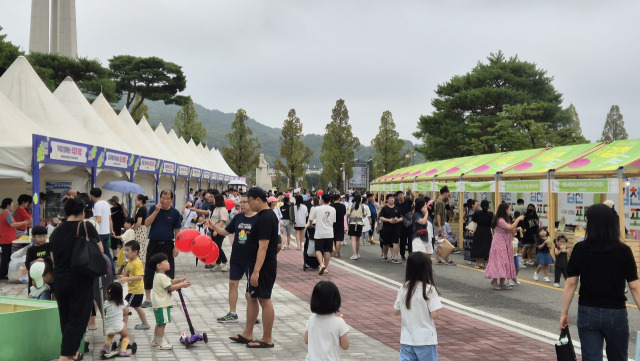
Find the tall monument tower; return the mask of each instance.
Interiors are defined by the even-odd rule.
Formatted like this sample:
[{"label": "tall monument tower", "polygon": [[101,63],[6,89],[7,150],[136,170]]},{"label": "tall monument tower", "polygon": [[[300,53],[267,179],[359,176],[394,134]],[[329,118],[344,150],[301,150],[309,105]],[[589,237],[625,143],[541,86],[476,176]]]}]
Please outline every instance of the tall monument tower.
[{"label": "tall monument tower", "polygon": [[29,48],[30,52],[38,52],[59,54],[77,59],[77,41],[75,0],[32,0],[31,11],[30,37]]}]

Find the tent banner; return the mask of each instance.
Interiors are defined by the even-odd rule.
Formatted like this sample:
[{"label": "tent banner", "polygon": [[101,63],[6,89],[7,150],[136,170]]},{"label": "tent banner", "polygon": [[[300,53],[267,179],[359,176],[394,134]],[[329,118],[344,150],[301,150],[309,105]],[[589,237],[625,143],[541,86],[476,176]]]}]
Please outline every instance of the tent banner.
[{"label": "tent banner", "polygon": [[202,170],[197,168],[192,168],[191,171],[191,178],[201,178]]},{"label": "tent banner", "polygon": [[463,182],[462,185],[462,191],[467,192],[495,192],[495,182]]},{"label": "tent banner", "polygon": [[98,153],[105,148],[74,142],[32,134],[32,152],[37,163],[51,163],[64,164],[78,166],[80,165],[90,167],[96,166],[98,158]]},{"label": "tent banner", "polygon": [[[107,149],[98,159],[98,167],[133,171],[134,157],[135,159],[135,155],[109,150]],[[104,163],[102,164],[101,160],[103,156],[104,153]]]},{"label": "tent banner", "polygon": [[432,191],[432,182],[417,182],[416,185],[416,191],[421,192],[428,192]]},{"label": "tent banner", "polygon": [[142,172],[155,173],[159,170],[160,160],[151,158],[144,157],[140,156],[138,159],[138,164],[137,171]]},{"label": "tent banner", "polygon": [[523,180],[519,181],[499,181],[499,190],[501,193],[538,192],[548,192],[548,182],[541,180]]},{"label": "tent banner", "polygon": [[379,185],[372,183],[371,183],[369,187],[369,190],[372,191],[377,191],[377,186]]},{"label": "tent banner", "polygon": [[246,177],[238,177],[238,179],[246,183]]},{"label": "tent banner", "polygon": [[202,179],[205,180],[210,180],[211,178],[212,173],[209,171],[203,171]]},{"label": "tent banner", "polygon": [[224,177],[224,181],[227,182],[231,181],[230,180],[230,175],[229,177],[228,175]]},{"label": "tent banner", "polygon": [[182,165],[178,165],[177,171],[177,175],[180,176],[185,177],[189,176],[190,172],[188,171],[190,170],[188,166]]},{"label": "tent banner", "polygon": [[552,182],[552,193],[618,193],[618,179],[570,179],[564,180],[554,179]]},{"label": "tent banner", "polygon": [[167,175],[171,175],[175,176],[176,174],[176,164],[171,162],[162,161],[162,163],[160,167],[160,174]]},{"label": "tent banner", "polygon": [[453,182],[451,183],[437,183],[434,190],[439,192],[442,188],[446,186],[449,190],[451,192],[456,192],[462,189],[461,185],[460,187],[460,182]]},{"label": "tent banner", "polygon": [[218,174],[217,181],[223,181],[224,179],[224,175],[222,174]]}]

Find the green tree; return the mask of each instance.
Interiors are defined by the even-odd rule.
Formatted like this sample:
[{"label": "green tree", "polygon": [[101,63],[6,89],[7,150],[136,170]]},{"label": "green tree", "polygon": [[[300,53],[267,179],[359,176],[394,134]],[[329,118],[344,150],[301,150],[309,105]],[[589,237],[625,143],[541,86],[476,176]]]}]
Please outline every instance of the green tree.
[{"label": "green tree", "polygon": [[252,136],[253,132],[246,124],[248,117],[244,109],[239,109],[235,115],[235,120],[231,123],[232,132],[226,134],[228,141],[228,147],[222,147],[222,154],[226,162],[237,175],[241,176],[255,173],[259,161],[260,143],[257,137]]},{"label": "green tree", "polygon": [[[17,45],[15,45],[6,39],[7,35],[5,34],[0,34],[0,75],[1,77],[4,73],[15,60],[19,56],[24,54]],[[3,29],[0,25],[0,33]]]},{"label": "green tree", "polygon": [[[137,95],[134,101],[134,105],[133,108],[137,110],[130,113],[136,124],[138,124],[142,118],[143,117],[144,117],[148,120],[149,119],[148,108],[146,104],[142,104],[139,106],[137,104],[141,102],[141,98],[140,95]],[[155,130],[155,127],[152,128]]]},{"label": "green tree", "polygon": [[67,76],[71,77],[75,82],[78,87],[83,93],[97,96],[102,93],[109,102],[119,102],[120,96],[115,89],[115,82],[111,79],[109,70],[101,65],[99,61],[94,59],[82,58],[75,59],[57,54],[50,54],[34,52],[27,55],[27,59],[48,88],[53,92]]},{"label": "green tree", "polygon": [[353,176],[352,168],[354,164],[354,153],[360,146],[359,139],[353,135],[351,126],[349,123],[349,117],[348,110],[343,99],[338,99],[332,111],[331,117],[332,121],[326,126],[321,151],[320,160],[323,166],[323,173],[326,179],[334,180],[337,189],[343,191],[342,170],[343,165],[345,172],[345,180],[349,179]]},{"label": "green tree", "polygon": [[[180,66],[157,57],[138,57],[127,55],[119,55],[109,59],[109,67],[116,84],[116,91],[120,94],[126,94],[126,105],[133,114],[147,99],[154,101],[163,101],[166,105],[173,104],[183,106],[190,102],[190,97],[176,94],[186,89],[186,78]],[[138,94],[141,100],[134,107],[130,109]]]},{"label": "green tree", "polygon": [[287,117],[284,121],[280,138],[281,143],[280,150],[280,158],[276,159],[275,164],[275,169],[282,172],[290,181],[293,186],[296,179],[304,176],[306,170],[305,166],[310,160],[313,154],[310,148],[305,145],[302,140],[303,136],[302,132],[303,128],[300,118],[297,117],[295,109],[291,109],[288,113]]},{"label": "green tree", "polygon": [[203,142],[206,138],[206,130],[201,122],[197,121],[198,117],[193,101],[191,101],[180,109],[176,115],[173,127],[175,130],[178,137],[182,137],[187,142],[192,139],[195,143],[197,145]]},{"label": "green tree", "polygon": [[609,142],[617,140],[623,140],[628,138],[628,135],[625,129],[624,124],[623,116],[618,105],[613,105],[610,110],[607,116],[602,134],[600,141],[605,141]]},{"label": "green tree", "polygon": [[398,168],[403,160],[403,156],[401,156],[401,151],[405,145],[404,141],[400,139],[399,134],[396,130],[396,125],[389,110],[383,112],[380,122],[379,131],[377,135],[371,141],[371,146],[375,148],[375,153],[373,157],[373,166],[374,174],[384,174]]},{"label": "green tree", "polygon": [[[436,90],[437,97],[432,100],[432,104],[435,109],[431,115],[421,116],[414,136],[422,140],[423,144],[416,148],[428,159],[434,160],[462,156],[497,152],[504,148],[497,137],[501,128],[496,126],[498,122],[505,120],[503,113],[506,106],[526,105],[535,106],[537,112],[526,114],[526,118],[537,124],[547,124],[542,127],[551,132],[563,129],[570,123],[570,114],[561,108],[562,96],[552,85],[553,78],[546,75],[546,71],[538,68],[536,64],[519,60],[517,56],[506,59],[501,51],[496,54],[491,53],[486,64],[479,62],[467,75],[455,76],[447,82],[438,86]],[[522,126],[526,129],[526,122],[522,122]]]}]

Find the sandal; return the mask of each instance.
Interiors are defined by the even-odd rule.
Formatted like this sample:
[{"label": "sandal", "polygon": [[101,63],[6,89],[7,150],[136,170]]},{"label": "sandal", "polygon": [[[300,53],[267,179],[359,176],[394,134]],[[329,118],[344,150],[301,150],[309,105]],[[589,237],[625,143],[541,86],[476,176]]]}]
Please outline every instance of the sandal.
[{"label": "sandal", "polygon": [[253,345],[253,346],[248,343],[246,346],[248,348],[273,348],[274,346],[274,344],[269,344],[263,341],[253,341],[250,343],[256,343],[259,345]]},{"label": "sandal", "polygon": [[237,336],[231,336],[228,338],[234,342],[244,344],[248,344],[254,341],[246,338],[240,334],[235,335]]}]

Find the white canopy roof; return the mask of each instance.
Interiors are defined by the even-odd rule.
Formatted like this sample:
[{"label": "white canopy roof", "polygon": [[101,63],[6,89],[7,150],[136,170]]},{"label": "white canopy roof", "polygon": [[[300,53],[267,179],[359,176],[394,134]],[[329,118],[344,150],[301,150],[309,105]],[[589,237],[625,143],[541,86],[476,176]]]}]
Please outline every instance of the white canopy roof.
[{"label": "white canopy roof", "polygon": [[118,116],[125,127],[133,136],[139,143],[142,143],[143,147],[148,150],[150,156],[154,158],[158,158],[162,159],[165,157],[162,151],[155,147],[143,133],[142,133],[127,109],[124,105]]},{"label": "white canopy roof", "polygon": [[44,135],[82,143],[93,144],[97,143],[92,135],[86,131],[82,124],[71,115],[67,111],[53,95],[38,76],[25,57],[19,56],[0,78],[0,91],[19,109],[34,122],[42,127],[45,131]]},{"label": "white canopy roof", "polygon": [[208,148],[201,143],[197,148],[200,153],[204,158],[209,159],[212,163],[214,167],[213,169],[218,171],[219,173],[223,169],[222,167],[209,151]]},{"label": "white canopy roof", "polygon": [[160,123],[156,128],[155,132],[158,137],[163,144],[173,153],[175,159],[179,159],[178,163],[183,164],[189,164],[185,162],[186,155],[182,154],[182,150],[175,145],[168,135],[162,123]]},{"label": "white canopy roof", "polygon": [[171,141],[179,151],[181,158],[186,160],[181,164],[185,164],[197,168],[201,168],[198,163],[200,163],[199,159],[195,157],[195,156],[188,147],[186,143],[178,138],[174,130],[170,129],[167,135]]},{"label": "white canopy roof", "polygon": [[71,78],[67,77],[58,87],[53,94],[72,116],[82,123],[85,130],[93,134],[98,135],[96,145],[126,152],[128,152],[128,147],[107,125],[103,119],[94,109]]},{"label": "white canopy roof", "polygon": [[[208,170],[217,169],[217,168],[210,159],[204,157],[198,149],[193,140],[194,139],[190,139],[187,143],[187,145],[195,156],[199,159],[201,164],[202,164],[199,168],[205,169]],[[184,139],[180,138],[183,142],[184,142]]]},{"label": "white canopy roof", "polygon": [[211,152],[218,161],[218,162],[222,167],[222,173],[231,175],[236,176],[237,176],[233,171],[228,165],[219,151],[218,149],[213,148],[212,147]]},{"label": "white canopy roof", "polygon": [[158,158],[171,162],[177,162],[177,159],[167,146],[162,142],[158,136],[153,130],[149,124],[146,118],[143,116],[137,126],[140,130],[145,138],[151,143],[154,148],[158,150]]},{"label": "white canopy roof", "polygon": [[32,134],[46,134],[45,130],[26,116],[0,92],[0,126],[3,130],[0,134],[0,142],[2,145],[2,157],[0,157],[0,178],[20,178],[27,182],[31,182],[31,178],[30,171],[31,167],[32,141]]},{"label": "white canopy roof", "polygon": [[101,94],[93,101],[92,106],[95,110],[103,119],[109,128],[127,144],[128,148],[124,152],[151,157],[152,157],[149,150],[140,142],[134,137],[132,132],[123,125],[120,119],[102,94]]}]

